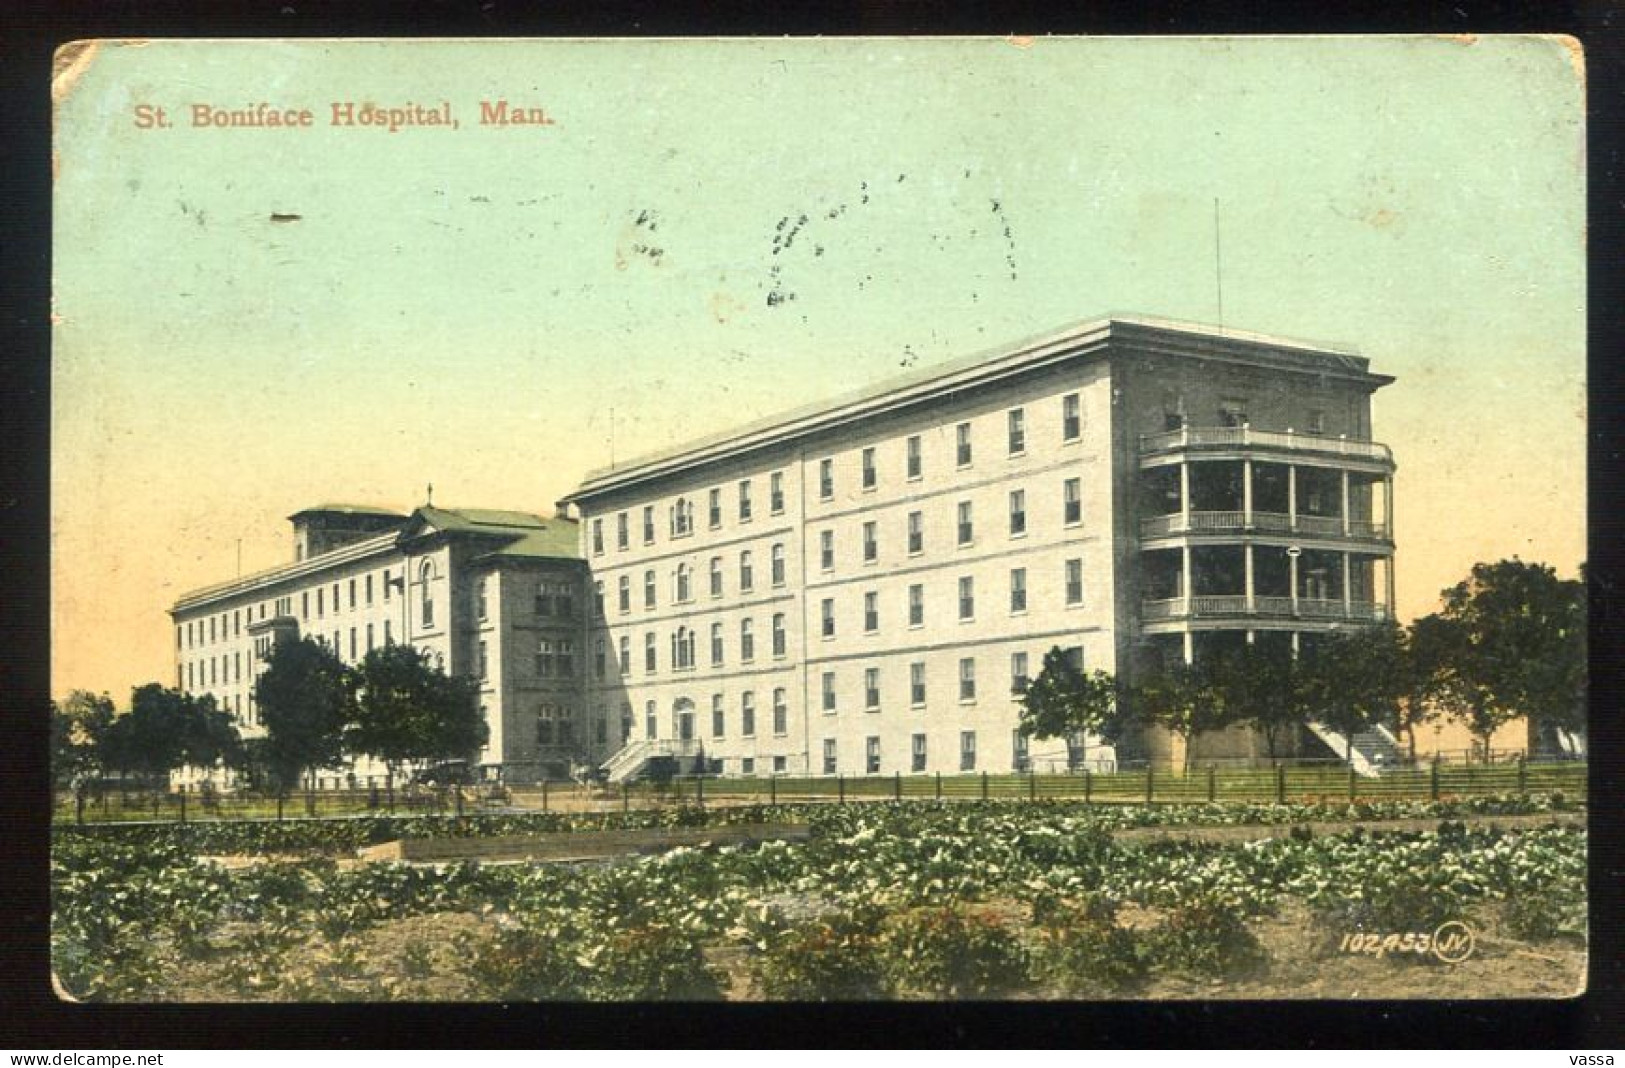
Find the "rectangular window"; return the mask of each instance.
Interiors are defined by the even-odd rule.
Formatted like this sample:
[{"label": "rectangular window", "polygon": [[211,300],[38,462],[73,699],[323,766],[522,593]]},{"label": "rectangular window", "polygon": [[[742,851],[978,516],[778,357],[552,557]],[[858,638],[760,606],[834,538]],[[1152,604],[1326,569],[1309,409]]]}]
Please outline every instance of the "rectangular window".
[{"label": "rectangular window", "polygon": [[645,673],[652,674],[657,671],[657,640],[654,632],[645,632]]},{"label": "rectangular window", "polygon": [[773,723],[773,733],[778,736],[786,735],[788,731],[788,714],[786,690],[782,688],[775,688],[773,695],[773,707],[772,711]]},{"label": "rectangular window", "polygon": [[911,746],[911,770],[916,773],[925,771],[927,766],[927,742],[925,733],[917,733],[912,735]]},{"label": "rectangular window", "polygon": [[740,553],[739,570],[739,586],[742,593],[752,592],[754,583],[753,572],[753,556],[751,550],[745,550]]},{"label": "rectangular window", "polygon": [[911,480],[920,478],[922,474],[921,438],[917,434],[906,439],[906,477]]},{"label": "rectangular window", "polygon": [[869,633],[874,633],[878,631],[878,593],[872,591],[864,593],[864,632]]},{"label": "rectangular window", "polygon": [[787,637],[785,617],[783,613],[778,613],[773,616],[771,633],[772,655],[776,658],[784,658],[787,654]]},{"label": "rectangular window", "polygon": [[924,662],[915,662],[910,664],[910,693],[911,705],[916,707],[923,706],[926,702],[926,666]]},{"label": "rectangular window", "polygon": [[618,665],[620,673],[624,676],[630,674],[630,637],[624,635],[619,638],[618,649]]},{"label": "rectangular window", "polygon": [[974,534],[972,505],[971,501],[961,501],[957,507],[957,541],[960,546],[966,546],[972,543]]},{"label": "rectangular window", "polygon": [[[317,616],[322,617],[325,613],[325,588],[318,588],[317,593]],[[209,620],[209,639],[212,643],[215,637],[215,622],[212,616]]]},{"label": "rectangular window", "polygon": [[543,638],[539,643],[538,651],[535,657],[535,673],[538,678],[550,678],[553,672],[553,654],[551,641]]},{"label": "rectangular window", "polygon": [[1029,738],[1018,728],[1012,731],[1012,768],[1018,772],[1026,772],[1030,770]]},{"label": "rectangular window", "polygon": [[960,751],[960,771],[974,771],[976,767],[976,733],[972,731],[962,731],[960,737],[961,742]]},{"label": "rectangular window", "polygon": [[961,576],[958,581],[958,618],[962,621],[968,621],[974,618],[975,610],[974,579],[970,576]]},{"label": "rectangular window", "polygon": [[772,585],[777,586],[783,586],[786,581],[786,557],[785,548],[782,543],[776,543],[771,547],[770,566],[770,574]]},{"label": "rectangular window", "polygon": [[755,700],[753,691],[745,691],[741,698],[741,734],[746,737],[755,737]]},{"label": "rectangular window", "polygon": [[711,723],[711,733],[714,738],[722,738],[725,733],[725,719],[724,698],[722,694],[714,694],[712,698]]},{"label": "rectangular window", "polygon": [[919,627],[923,625],[924,606],[923,601],[923,585],[919,584],[909,585],[908,594],[908,626],[913,627]]},{"label": "rectangular window", "polygon": [[782,774],[786,772],[787,768],[787,757],[782,755],[777,755],[772,758],[773,762],[773,772],[776,774]]},{"label": "rectangular window", "polygon": [[861,453],[861,484],[864,489],[874,489],[877,484],[877,473],[874,447],[865,447]]},{"label": "rectangular window", "polygon": [[488,677],[488,660],[487,645],[486,641],[482,640],[478,642],[478,674],[479,678],[484,679]]},{"label": "rectangular window", "polygon": [[1308,414],[1307,432],[1312,435],[1323,435],[1325,431],[1325,411],[1318,409],[1311,409]]},{"label": "rectangular window", "polygon": [[823,773],[829,776],[837,773],[837,739],[829,738],[823,740]]},{"label": "rectangular window", "polygon": [[349,657],[354,662],[358,657],[358,635],[357,628],[351,627],[349,630]]},{"label": "rectangular window", "polygon": [[776,515],[780,514],[784,511],[785,503],[782,472],[775,472],[770,475],[770,513]]},{"label": "rectangular window", "polygon": [[880,706],[880,673],[879,668],[872,667],[865,669],[865,708],[869,711],[878,711]]},{"label": "rectangular window", "polygon": [[820,532],[820,566],[822,571],[831,571],[834,566],[834,533],[831,529]]},{"label": "rectangular window", "polygon": [[976,697],[975,658],[964,658],[959,661],[959,695],[962,702],[974,701]]},{"label": "rectangular window", "polygon": [[653,506],[645,506],[643,510],[642,527],[643,545],[652,545],[655,540],[655,510]]},{"label": "rectangular window", "polygon": [[658,721],[657,716],[657,708],[656,701],[646,701],[645,714],[646,737],[654,740],[657,736]]},{"label": "rectangular window", "polygon": [[558,641],[558,664],[561,677],[569,678],[574,676],[573,642],[567,639]]},{"label": "rectangular window", "polygon": [[617,533],[616,540],[618,549],[623,551],[629,548],[630,541],[629,534],[629,517],[624,511],[617,514],[616,521]]},{"label": "rectangular window", "polygon": [[714,599],[723,596],[723,577],[722,562],[720,557],[712,557],[709,566],[709,588],[710,594]]},{"label": "rectangular window", "polygon": [[372,652],[375,648],[374,637],[374,624],[368,623],[366,626],[366,648],[368,652]]},{"label": "rectangular window", "polygon": [[618,611],[623,614],[630,612],[630,577],[626,575],[621,575],[618,581]]},{"label": "rectangular window", "polygon": [[1009,495],[1009,532],[1012,537],[1024,535],[1026,531],[1025,490],[1012,490]]},{"label": "rectangular window", "polygon": [[385,646],[393,644],[392,631],[392,622],[388,620],[384,621],[383,639]]},{"label": "rectangular window", "polygon": [[594,643],[593,664],[595,678],[603,680],[607,673],[607,640],[603,637],[597,637]]},{"label": "rectangular window", "polygon": [[365,604],[370,606],[373,602],[374,576],[370,573],[365,576],[364,587],[364,594]]},{"label": "rectangular window", "polygon": [[1025,612],[1027,607],[1026,568],[1015,568],[1010,571],[1010,612],[1015,613]]},{"label": "rectangular window", "polygon": [[752,517],[751,480],[741,480],[738,484],[738,517],[741,522],[749,521]]},{"label": "rectangular window", "polygon": [[723,624],[715,621],[711,624],[710,637],[710,656],[712,666],[721,666],[724,661],[724,647]]},{"label": "rectangular window", "polygon": [[348,606],[353,611],[357,606],[357,583],[356,579],[352,578],[348,582]]},{"label": "rectangular window", "polygon": [[308,619],[309,615],[309,591],[301,591],[301,610],[300,615],[302,619]]},{"label": "rectangular window", "polygon": [[1024,652],[1016,652],[1011,654],[1011,691],[1013,695],[1024,695],[1030,683],[1028,654]]},{"label": "rectangular window", "polygon": [[819,485],[820,499],[826,501],[832,500],[834,493],[833,459],[826,458],[820,461],[819,474]]},{"label": "rectangular window", "polygon": [[864,562],[869,563],[877,562],[878,556],[877,523],[873,521],[867,521],[862,524],[862,549]]},{"label": "rectangular window", "polygon": [[866,773],[871,774],[878,774],[881,766],[880,741],[879,736],[871,736],[866,739]]},{"label": "rectangular window", "polygon": [[753,620],[745,619],[740,622],[740,634],[741,660],[748,663],[754,660],[754,643]]},{"label": "rectangular window", "polygon": [[719,529],[722,523],[722,490],[718,488],[711,488],[708,494],[708,527],[713,530]]},{"label": "rectangular window", "polygon": [[1062,437],[1064,442],[1070,442],[1078,440],[1081,434],[1081,411],[1080,398],[1078,394],[1074,393],[1063,396],[1062,401]]},{"label": "rectangular window", "polygon": [[1081,605],[1084,601],[1082,559],[1070,559],[1065,561],[1065,588],[1066,604],[1070,606]]},{"label": "rectangular window", "polygon": [[477,619],[482,620],[487,619],[488,599],[488,588],[489,579],[481,578],[478,582],[476,588],[476,607]]},{"label": "rectangular window", "polygon": [[755,758],[751,757],[746,757],[740,759],[740,770],[742,775],[753,776],[755,772]]},{"label": "rectangular window", "polygon": [[1079,524],[1082,518],[1081,480],[1077,478],[1071,478],[1064,481],[1064,523],[1069,526]]},{"label": "rectangular window", "polygon": [[821,635],[825,638],[833,638],[836,634],[835,611],[834,599],[826,598],[821,601]]},{"label": "rectangular window", "polygon": [[644,579],[644,604],[646,609],[652,609],[656,607],[656,579],[654,570],[645,570]]},{"label": "rectangular window", "polygon": [[910,555],[919,555],[923,550],[923,512],[915,511],[909,513],[907,517],[907,550]]},{"label": "rectangular window", "polygon": [[972,459],[971,426],[969,422],[957,424],[956,430],[956,460],[957,466],[963,468],[971,465]]},{"label": "rectangular window", "polygon": [[834,672],[823,672],[822,677],[821,689],[822,709],[826,712],[835,712],[837,707],[836,690],[836,678]]},{"label": "rectangular window", "polygon": [[1008,411],[1008,436],[1009,454],[1013,456],[1025,452],[1025,432],[1024,409],[1018,408]]},{"label": "rectangular window", "polygon": [[592,534],[592,551],[594,555],[601,555],[604,551],[604,546],[602,524],[602,519],[594,519],[591,526]]}]

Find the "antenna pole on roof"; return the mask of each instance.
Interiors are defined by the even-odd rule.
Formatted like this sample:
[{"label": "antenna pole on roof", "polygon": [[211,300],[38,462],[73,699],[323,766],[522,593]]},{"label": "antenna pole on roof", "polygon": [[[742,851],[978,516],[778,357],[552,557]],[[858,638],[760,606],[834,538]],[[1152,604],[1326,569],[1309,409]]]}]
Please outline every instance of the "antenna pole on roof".
[{"label": "antenna pole on roof", "polygon": [[426,505],[432,506],[433,487],[432,482],[427,484],[426,499]]},{"label": "antenna pole on roof", "polygon": [[1220,205],[1219,198],[1214,197],[1214,223],[1215,265],[1217,304],[1217,325],[1222,332],[1223,329],[1222,262],[1222,250],[1220,220]]}]

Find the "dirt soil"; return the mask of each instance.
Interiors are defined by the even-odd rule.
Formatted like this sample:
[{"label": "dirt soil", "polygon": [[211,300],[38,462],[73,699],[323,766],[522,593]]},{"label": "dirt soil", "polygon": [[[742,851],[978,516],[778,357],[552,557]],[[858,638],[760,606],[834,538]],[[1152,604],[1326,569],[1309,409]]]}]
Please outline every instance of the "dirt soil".
[{"label": "dirt soil", "polygon": [[[1306,828],[1316,836],[1341,835],[1358,829],[1368,832],[1436,832],[1441,821],[1437,818],[1361,821],[1312,821],[1304,823],[1203,826],[1151,826],[1120,829],[1112,832],[1114,838],[1122,843],[1152,840],[1188,841],[1221,844],[1234,844],[1263,839],[1290,836],[1295,829]],[[1536,813],[1523,815],[1465,816],[1455,820],[1470,827],[1529,828],[1555,825],[1586,827],[1586,816],[1582,813]]]}]

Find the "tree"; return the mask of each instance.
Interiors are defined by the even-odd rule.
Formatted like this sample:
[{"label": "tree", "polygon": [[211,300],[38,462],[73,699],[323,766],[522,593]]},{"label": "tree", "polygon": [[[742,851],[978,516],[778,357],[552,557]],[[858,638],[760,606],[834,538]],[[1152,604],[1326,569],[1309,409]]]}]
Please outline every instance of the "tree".
[{"label": "tree", "polygon": [[210,769],[232,758],[241,742],[230,716],[217,708],[212,697],[191,695],[152,682],[133,689],[129,713],[116,717],[100,736],[100,765],[153,779],[163,779],[183,765]]},{"label": "tree", "polygon": [[1249,643],[1216,654],[1210,662],[1207,672],[1209,683],[1215,693],[1217,706],[1223,709],[1227,721],[1248,726],[1263,735],[1269,760],[1274,761],[1278,755],[1283,734],[1295,729],[1308,720],[1306,680],[1300,664],[1287,646],[1260,643]]},{"label": "tree", "polygon": [[1403,632],[1392,623],[1331,633],[1304,654],[1305,694],[1313,717],[1345,736],[1345,760],[1352,761],[1354,735],[1377,724],[1398,722],[1401,699],[1406,691],[1406,657]]},{"label": "tree", "polygon": [[191,699],[189,706],[183,710],[183,727],[181,743],[181,762],[187,766],[211,770],[220,766],[231,766],[237,764],[243,742],[230,713],[217,707],[212,696],[205,695]]},{"label": "tree", "polygon": [[257,748],[276,787],[285,791],[307,774],[323,768],[338,768],[344,763],[344,734],[354,708],[352,676],[335,654],[311,638],[300,638],[275,644],[255,688],[255,697],[266,732],[265,746]]},{"label": "tree", "polygon": [[431,664],[428,654],[410,646],[390,644],[369,652],[354,673],[357,690],[354,719],[347,742],[350,751],[374,756],[395,771],[408,762],[472,757],[486,742],[490,734],[479,707],[477,681],[464,677],[452,677]]},{"label": "tree", "polygon": [[1069,763],[1075,765],[1078,759],[1074,738],[1092,731],[1111,739],[1121,733],[1123,724],[1118,713],[1117,683],[1111,674],[1100,670],[1084,673],[1076,667],[1061,648],[1053,647],[1045,656],[1041,673],[1030,682],[1022,697],[1019,730],[1024,736],[1042,739],[1063,738],[1067,740]]},{"label": "tree", "polygon": [[1229,721],[1220,690],[1214,683],[1214,669],[1206,664],[1197,666],[1176,662],[1147,673],[1133,689],[1133,703],[1137,715],[1145,721],[1160,726],[1181,737],[1186,744],[1187,764],[1190,739],[1199,731],[1222,729]]},{"label": "tree", "polygon": [[1439,718],[1449,701],[1450,666],[1458,640],[1457,627],[1435,614],[1413,620],[1405,635],[1406,654],[1403,675],[1403,693],[1396,722],[1397,730],[1406,737],[1411,761],[1416,759],[1418,730]]},{"label": "tree", "polygon": [[1586,618],[1585,586],[1581,581],[1559,579],[1552,567],[1513,559],[1475,565],[1465,581],[1443,592],[1441,618],[1455,629],[1450,646],[1454,659],[1446,691],[1488,751],[1490,735],[1507,720],[1523,714],[1540,727],[1574,730],[1583,728],[1587,687]]},{"label": "tree", "polygon": [[81,794],[87,780],[99,774],[102,769],[102,739],[114,721],[115,712],[113,700],[107,694],[95,695],[83,690],[75,690],[59,705],[53,701],[51,705],[51,767],[53,787],[57,789],[73,788]]}]

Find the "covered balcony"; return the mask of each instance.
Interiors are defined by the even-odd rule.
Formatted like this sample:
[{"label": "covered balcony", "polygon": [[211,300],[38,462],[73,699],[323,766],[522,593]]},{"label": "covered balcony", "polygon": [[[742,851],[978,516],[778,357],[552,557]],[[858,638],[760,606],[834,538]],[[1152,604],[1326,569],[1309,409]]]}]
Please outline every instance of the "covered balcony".
[{"label": "covered balcony", "polygon": [[1155,631],[1158,624],[1232,620],[1244,630],[1249,620],[1285,622],[1374,622],[1392,617],[1392,560],[1384,554],[1253,544],[1232,545],[1193,545],[1146,551],[1141,556],[1143,584],[1142,626]]},{"label": "covered balcony", "polygon": [[1348,539],[1392,544],[1392,474],[1245,458],[1241,459],[1190,459],[1143,469],[1139,475],[1140,535],[1146,541],[1169,537],[1252,533],[1310,539]]}]

